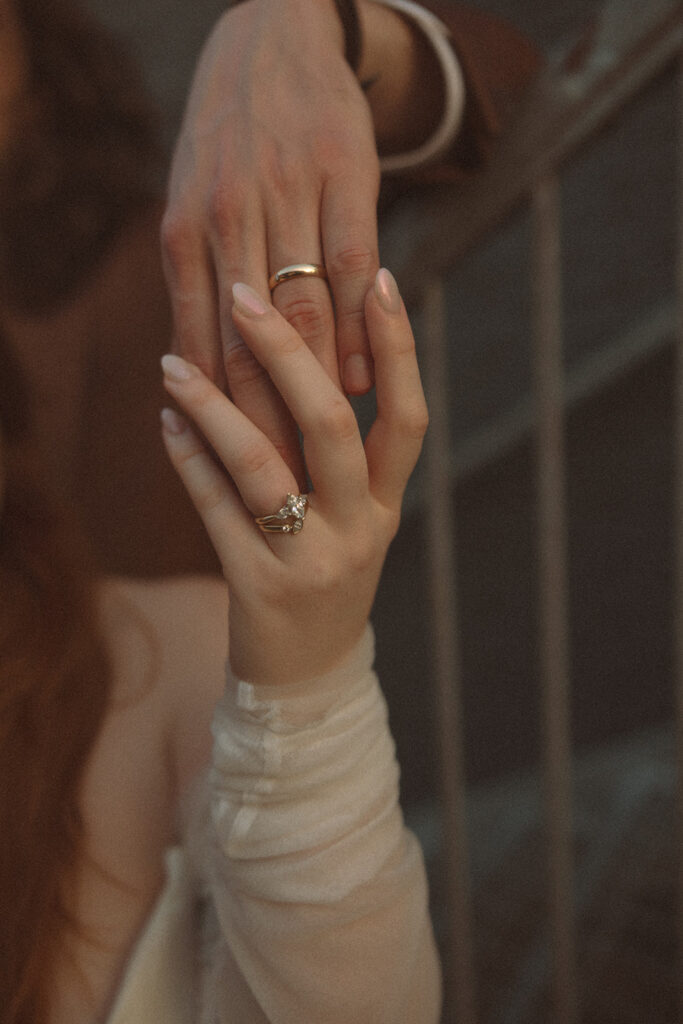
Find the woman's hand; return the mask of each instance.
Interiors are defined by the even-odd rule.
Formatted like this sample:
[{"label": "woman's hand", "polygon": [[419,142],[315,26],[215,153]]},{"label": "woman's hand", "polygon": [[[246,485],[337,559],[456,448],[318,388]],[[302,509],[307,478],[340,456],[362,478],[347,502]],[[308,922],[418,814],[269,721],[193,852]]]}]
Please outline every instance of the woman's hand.
[{"label": "woman's hand", "polygon": [[[363,445],[352,407],[292,326],[269,304],[244,285],[235,285],[234,324],[284,400],[303,436],[303,450],[312,486],[304,528],[297,534],[263,534],[253,519],[279,510],[287,493],[298,493],[297,480],[271,441],[194,366],[174,356],[164,356],[165,387],[202,433],[205,442],[183,418],[167,409],[162,415],[167,450],[205,524],[220,559],[230,588],[230,660],[235,675],[253,683],[291,682],[316,676],[343,662],[365,629],[388,546],[398,527],[403,492],[420,451],[428,419],[411,330],[393,278],[382,269],[365,300],[366,326],[376,369],[377,417]],[[217,464],[206,441],[225,468]]]},{"label": "woman's hand", "polygon": [[174,314],[175,350],[198,366],[221,387],[226,381],[233,401],[280,447],[296,475],[303,480],[296,429],[274,390],[232,324],[232,283],[243,280],[266,295],[269,275],[294,262],[326,263],[336,310],[336,325],[330,290],[321,280],[296,278],[275,290],[275,304],[317,355],[336,382],[341,372],[347,392],[361,393],[373,386],[367,339],[363,324],[363,300],[378,268],[376,212],[379,172],[371,114],[357,79],[344,60],[343,30],[332,0],[253,0],[230,9],[217,24],[200,59],[173,162],[162,234],[164,261]]},{"label": "woman's hand", "polygon": [[[284,405],[234,327],[231,316],[233,282],[243,280],[265,295],[270,274],[290,264],[304,262],[326,264],[330,287],[315,278],[295,277],[275,289],[274,303],[312,349],[330,374],[351,395],[369,391],[375,377],[363,317],[363,301],[378,268],[377,203],[380,177],[377,153],[403,151],[423,143],[441,119],[444,96],[439,63],[420,29],[394,9],[366,0],[357,0],[364,46],[357,78],[345,61],[342,25],[332,0],[252,0],[229,9],[219,20],[201,55],[173,159],[162,236],[164,263],[174,315],[175,350],[202,369],[218,386],[227,387],[236,405],[275,442],[298,479],[304,480],[296,429]],[[359,81],[374,83],[365,94]]]}]

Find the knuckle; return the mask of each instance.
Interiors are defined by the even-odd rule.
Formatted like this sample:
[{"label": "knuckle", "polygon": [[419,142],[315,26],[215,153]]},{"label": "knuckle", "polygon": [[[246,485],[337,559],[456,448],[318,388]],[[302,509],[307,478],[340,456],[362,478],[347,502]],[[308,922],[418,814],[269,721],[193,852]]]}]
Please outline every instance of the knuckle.
[{"label": "knuckle", "polygon": [[368,528],[357,533],[352,550],[351,563],[354,575],[365,574],[376,563],[377,553],[373,535]]},{"label": "knuckle", "polygon": [[178,396],[180,403],[188,410],[190,415],[194,417],[204,410],[215,398],[216,393],[214,385],[203,375],[194,377],[182,385],[182,389]]},{"label": "knuckle", "polygon": [[362,307],[338,310],[337,319],[337,325],[339,333],[349,334],[366,335],[366,325],[364,311]]},{"label": "knuckle", "polygon": [[326,435],[341,441],[346,441],[355,437],[358,430],[357,422],[353,410],[347,400],[340,394],[336,398],[326,403],[324,407],[318,411],[317,423],[318,429]]},{"label": "knuckle", "polygon": [[218,480],[207,475],[203,466],[203,461],[206,457],[206,452],[204,447],[201,443],[194,441],[183,454],[175,453],[173,457],[173,461],[179,474],[184,481],[193,502],[201,515],[211,512],[224,500],[224,488]]},{"label": "knuckle", "polygon": [[400,508],[386,508],[385,515],[387,546],[397,536],[401,522],[401,512]]},{"label": "knuckle", "polygon": [[408,408],[404,410],[403,419],[403,425],[404,433],[412,439],[422,440],[426,434],[429,424],[429,415],[427,407],[424,402]]},{"label": "knuckle", "polygon": [[182,336],[179,345],[180,351],[184,353],[190,362],[194,363],[203,374],[206,379],[222,389],[224,385],[223,371],[218,350],[213,348],[207,351],[204,334],[200,331],[191,332],[187,329]]},{"label": "knuckle", "polygon": [[224,329],[229,333],[233,330],[231,316],[229,312],[232,306],[232,296],[227,286],[228,282],[240,281],[244,280],[246,270],[243,255],[238,246],[224,233],[221,239],[220,270],[218,287],[223,305],[221,311]]},{"label": "knuckle", "polygon": [[290,155],[290,148],[285,146],[272,144],[262,149],[259,158],[259,164],[262,168],[270,189],[279,196],[289,200],[291,196],[293,187],[296,187],[301,178],[301,166]]},{"label": "knuckle", "polygon": [[252,476],[261,474],[270,467],[273,458],[272,451],[266,446],[259,442],[250,442],[245,444],[236,455],[235,465],[237,473]]},{"label": "knuckle", "polygon": [[328,262],[328,269],[333,276],[355,277],[368,275],[373,268],[376,261],[374,252],[368,247],[356,245],[347,245],[334,252]]},{"label": "knuckle", "polygon": [[317,133],[311,137],[310,142],[312,156],[317,166],[329,169],[330,175],[337,179],[348,176],[352,173],[356,165],[355,154],[358,148],[358,140],[343,121],[339,120],[318,127]]},{"label": "knuckle", "polygon": [[[298,436],[295,431],[296,428],[292,425],[292,429],[288,433],[287,428],[279,425],[269,432],[269,438],[280,460],[286,464],[297,476],[297,471],[301,462],[301,451],[299,447]],[[303,475],[303,469],[299,476]]]},{"label": "knuckle", "polygon": [[190,218],[185,214],[169,208],[163,216],[160,228],[160,236],[162,251],[169,269],[174,276],[179,277],[184,266],[191,257],[194,246],[194,235]]},{"label": "knuckle", "polygon": [[320,555],[316,560],[315,565],[311,570],[311,577],[308,583],[314,593],[323,596],[336,590],[339,584],[340,576],[340,566],[337,557],[329,553]]},{"label": "knuckle", "polygon": [[235,226],[246,199],[246,190],[239,180],[232,178],[229,184],[221,182],[215,184],[210,193],[207,201],[208,205],[207,215],[209,223],[216,234],[221,237],[229,237],[235,231]]},{"label": "knuckle", "polygon": [[[353,179],[365,181],[369,186],[378,188],[381,175],[379,158],[374,140],[374,133],[369,125],[367,134],[359,136],[357,130],[357,119],[351,114],[350,124],[337,124],[318,131],[311,141],[312,152],[318,166],[330,168],[331,174],[337,181]],[[363,175],[358,175],[361,168]]]},{"label": "knuckle", "polygon": [[346,132],[335,130],[328,126],[325,130],[320,130],[312,141],[314,158],[319,166],[326,167],[339,167],[347,159],[348,149]]},{"label": "knuckle", "polygon": [[279,357],[292,355],[300,351],[304,346],[304,342],[296,330],[290,332],[284,332],[278,343],[278,353]]},{"label": "knuckle", "polygon": [[333,330],[333,321],[331,307],[328,299],[323,295],[304,294],[284,298],[278,302],[278,309],[282,315],[297,332],[302,337],[306,339],[316,339],[327,334]]},{"label": "knuckle", "polygon": [[203,453],[203,449],[194,436],[192,442],[183,450],[174,449],[171,456],[174,464],[177,470],[184,473],[190,466],[193,460],[194,460]]},{"label": "knuckle", "polygon": [[224,355],[224,366],[227,379],[231,392],[256,385],[261,387],[267,379],[267,373],[241,341],[226,348]]},{"label": "knuckle", "polygon": [[194,499],[197,510],[200,515],[207,515],[213,513],[215,509],[221,505],[225,498],[224,490],[217,482],[205,482],[197,489]]}]

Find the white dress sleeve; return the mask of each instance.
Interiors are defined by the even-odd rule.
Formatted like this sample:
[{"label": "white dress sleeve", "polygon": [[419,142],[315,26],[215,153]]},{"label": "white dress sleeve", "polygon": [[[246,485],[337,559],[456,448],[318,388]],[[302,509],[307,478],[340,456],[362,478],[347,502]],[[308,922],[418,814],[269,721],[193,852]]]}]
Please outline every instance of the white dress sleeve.
[{"label": "white dress sleeve", "polygon": [[405,828],[398,802],[398,771],[383,698],[373,668],[373,638],[369,629],[346,665],[317,680],[282,688],[230,682],[213,718],[214,748],[206,826],[210,834],[201,851],[201,873],[211,917],[205,941],[200,1020],[214,1024],[437,1024],[440,1008],[440,973],[428,912],[425,874],[419,843]]},{"label": "white dress sleeve", "polygon": [[430,137],[417,148],[401,153],[385,155],[380,160],[380,167],[383,174],[402,173],[418,168],[435,161],[452,147],[461,125],[466,90],[461,67],[451,42],[449,28],[430,11],[411,0],[373,0],[401,13],[406,19],[413,21],[424,35],[431,46],[440,66],[444,88],[443,113],[440,122]]}]

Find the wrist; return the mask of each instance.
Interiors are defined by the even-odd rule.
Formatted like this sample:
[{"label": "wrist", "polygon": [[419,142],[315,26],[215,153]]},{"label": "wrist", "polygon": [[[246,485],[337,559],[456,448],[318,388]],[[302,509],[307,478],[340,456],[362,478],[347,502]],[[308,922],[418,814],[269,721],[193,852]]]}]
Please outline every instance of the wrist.
[{"label": "wrist", "polygon": [[440,64],[431,45],[420,28],[414,21],[392,7],[370,0],[357,0],[362,39],[361,60],[358,71],[359,80],[373,82],[367,94],[374,122],[379,154],[400,151],[417,146],[435,130],[443,114],[444,86]]},{"label": "wrist", "polygon": [[[353,53],[349,53],[349,46],[347,22],[342,11],[347,5],[343,3],[338,5],[337,0],[324,0],[320,5],[320,9],[324,9],[325,22],[334,36],[334,44],[340,55],[346,58],[350,55],[353,59]],[[359,58],[362,41],[360,19],[358,19],[358,38]],[[353,6],[356,13],[358,5],[357,0]],[[316,6],[321,0],[313,0]],[[307,13],[310,15],[310,6]]]},{"label": "wrist", "polygon": [[305,672],[290,678],[290,673],[285,673],[285,681],[274,681],[264,678],[255,682],[248,680],[228,666],[228,677],[229,689],[234,695],[250,693],[258,702],[275,700],[287,703],[291,718],[301,718],[301,713],[296,711],[297,707],[315,711],[315,718],[348,698],[349,681],[359,678],[371,669],[374,661],[374,632],[369,622],[364,625],[361,633],[331,664],[312,672]]},{"label": "wrist", "polygon": [[363,43],[362,39],[361,24],[357,0],[334,0],[334,5],[344,33],[344,56],[347,63],[354,73],[358,73],[361,60]]}]

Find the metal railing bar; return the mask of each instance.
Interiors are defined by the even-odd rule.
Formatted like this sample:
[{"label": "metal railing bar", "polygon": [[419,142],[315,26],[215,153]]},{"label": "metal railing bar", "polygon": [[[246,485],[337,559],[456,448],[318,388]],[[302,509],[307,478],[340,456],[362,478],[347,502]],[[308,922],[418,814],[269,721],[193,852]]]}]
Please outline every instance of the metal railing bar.
[{"label": "metal railing bar", "polygon": [[553,956],[553,1019],[554,1024],[576,1024],[578,1007],[576,972],[571,761],[569,691],[569,663],[566,506],[564,471],[564,392],[562,354],[562,320],[559,181],[555,175],[539,182],[532,195],[534,325],[536,392],[538,407],[538,461],[539,651],[542,687],[542,745],[548,843],[549,906]]},{"label": "metal railing bar", "polygon": [[[633,370],[650,356],[672,344],[676,334],[676,305],[674,301],[658,305],[629,330],[580,360],[567,372],[564,393],[564,404],[567,411],[616,382],[619,377]],[[485,426],[456,441],[451,438],[448,457],[452,485],[467,474],[484,466],[503,456],[531,435],[537,424],[537,405],[533,397],[528,396],[517,401],[501,414],[486,421]],[[405,505],[405,515],[410,515],[424,506],[423,493],[418,487],[409,491]]]},{"label": "metal railing bar", "polygon": [[683,1019],[683,50],[679,56],[678,77],[679,81],[678,110],[677,226],[678,230],[676,273],[677,290],[676,355],[676,383],[674,418],[675,562],[674,630],[676,729],[677,795],[676,807],[678,850],[679,859],[677,876],[679,948],[679,984],[678,997],[679,1019]]},{"label": "metal railing bar", "polygon": [[627,53],[619,64],[604,74],[589,95],[580,99],[570,118],[563,117],[553,130],[559,136],[549,141],[547,149],[541,159],[541,168],[548,169],[566,161],[574,152],[593,137],[674,60],[683,42],[683,7],[679,3],[635,48]]},{"label": "metal railing bar", "polygon": [[571,97],[571,85],[577,78],[555,71],[542,76],[487,168],[469,183],[415,200],[410,210],[398,211],[383,233],[382,243],[394,252],[392,266],[401,284],[402,293],[409,304],[417,303],[429,280],[453,267],[471,247],[506,218],[531,191],[534,182],[550,173],[604,128],[630,100],[674,60],[683,45],[683,3],[660,2],[661,16],[654,24],[648,21],[648,29],[637,45],[621,55],[615,51],[613,64],[578,97]]},{"label": "metal railing bar", "polygon": [[443,847],[450,928],[445,972],[445,1021],[455,1020],[460,1024],[476,1024],[476,987],[474,967],[464,761],[461,692],[461,665],[455,573],[455,526],[451,496],[448,462],[444,457],[450,442],[447,378],[446,311],[443,283],[436,280],[426,290],[423,303],[425,352],[424,367],[425,388],[430,410],[430,424],[425,449],[430,584],[433,610],[432,619],[434,635],[434,668],[443,809]]},{"label": "metal railing bar", "polygon": [[[600,884],[607,876],[634,820],[634,815],[651,793],[656,779],[644,774],[628,792],[620,792],[610,807],[610,813],[602,824],[602,830],[598,841],[591,845],[590,854],[582,864],[580,876],[577,880],[575,905],[578,911],[590,907]],[[546,933],[540,935],[529,950],[515,976],[513,995],[506,994],[498,1010],[491,1015],[498,1024],[526,1024],[534,1015],[552,966],[550,954],[550,935]],[[625,908],[624,913],[628,914],[630,908]]]}]

